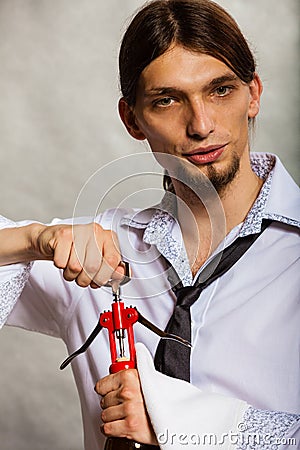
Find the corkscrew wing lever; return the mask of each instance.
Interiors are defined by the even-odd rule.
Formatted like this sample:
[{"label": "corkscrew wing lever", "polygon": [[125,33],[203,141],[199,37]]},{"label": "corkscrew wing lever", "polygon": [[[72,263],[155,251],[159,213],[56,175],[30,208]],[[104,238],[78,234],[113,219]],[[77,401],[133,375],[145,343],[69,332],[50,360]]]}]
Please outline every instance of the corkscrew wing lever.
[{"label": "corkscrew wing lever", "polygon": [[[188,347],[192,347],[190,343],[182,338],[176,335],[168,333],[160,329],[155,325],[147,319],[140,313],[137,310],[138,316],[138,321],[144,326],[162,338],[176,341]],[[82,353],[86,351],[86,350],[91,344],[102,329],[103,327],[99,321],[91,334],[87,339],[85,343],[77,350],[73,353],[60,365],[60,369],[62,370],[77,356]]]},{"label": "corkscrew wing lever", "polygon": [[102,329],[104,327],[98,322],[96,326],[84,344],[77,350],[73,353],[66,359],[63,362],[60,366],[60,370],[62,370],[77,356],[82,353],[86,351],[86,350],[91,344]]},{"label": "corkscrew wing lever", "polygon": [[139,322],[144,326],[150,330],[164,339],[168,339],[176,341],[186,346],[191,348],[192,347],[191,343],[184,339],[179,336],[169,333],[166,332],[162,330],[155,325],[143,316],[142,315],[138,310],[138,322]]}]

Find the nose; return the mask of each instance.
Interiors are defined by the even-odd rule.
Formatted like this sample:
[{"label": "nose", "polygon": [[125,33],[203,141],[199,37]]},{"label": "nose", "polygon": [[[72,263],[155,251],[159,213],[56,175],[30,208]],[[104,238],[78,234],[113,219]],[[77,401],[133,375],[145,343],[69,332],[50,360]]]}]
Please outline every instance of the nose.
[{"label": "nose", "polygon": [[215,122],[213,116],[213,112],[210,107],[202,101],[198,100],[189,105],[187,117],[187,135],[195,139],[205,139],[210,134],[214,131],[215,126]]}]

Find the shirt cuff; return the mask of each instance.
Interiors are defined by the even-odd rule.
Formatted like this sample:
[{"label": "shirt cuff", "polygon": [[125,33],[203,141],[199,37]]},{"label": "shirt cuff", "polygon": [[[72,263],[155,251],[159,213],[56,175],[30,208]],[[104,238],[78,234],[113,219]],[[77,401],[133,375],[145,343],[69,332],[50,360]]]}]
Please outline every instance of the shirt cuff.
[{"label": "shirt cuff", "polygon": [[297,442],[294,442],[296,438],[289,438],[289,431],[298,424],[300,425],[300,415],[283,412],[270,411],[257,409],[250,407],[246,411],[243,418],[238,427],[240,432],[239,437],[239,443],[235,450],[251,450],[254,448],[257,450],[278,450],[287,445],[289,446],[285,448],[297,448]]},{"label": "shirt cuff", "polygon": [[8,266],[4,266],[0,268],[0,328],[2,328],[6,321],[14,306],[22,292],[23,289],[29,277],[32,263],[28,263],[26,264],[16,264]]}]

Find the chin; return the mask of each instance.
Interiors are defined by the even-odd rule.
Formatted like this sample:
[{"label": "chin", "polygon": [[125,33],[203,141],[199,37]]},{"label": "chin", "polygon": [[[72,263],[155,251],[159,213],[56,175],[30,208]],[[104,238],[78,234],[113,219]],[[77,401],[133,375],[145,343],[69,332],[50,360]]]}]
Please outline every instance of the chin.
[{"label": "chin", "polygon": [[214,163],[208,164],[206,167],[206,175],[218,193],[223,192],[230,183],[234,180],[238,173],[240,169],[240,157],[235,153],[233,153],[230,163],[224,168],[217,168],[218,165]]},{"label": "chin", "polygon": [[176,158],[176,163],[172,168],[168,167],[169,174],[177,187],[183,194],[181,195],[190,197],[197,201],[204,196],[212,200],[217,192],[219,196],[228,188],[239,172],[240,168],[240,158],[238,154],[233,153],[230,161],[215,162],[199,166],[182,159]]}]

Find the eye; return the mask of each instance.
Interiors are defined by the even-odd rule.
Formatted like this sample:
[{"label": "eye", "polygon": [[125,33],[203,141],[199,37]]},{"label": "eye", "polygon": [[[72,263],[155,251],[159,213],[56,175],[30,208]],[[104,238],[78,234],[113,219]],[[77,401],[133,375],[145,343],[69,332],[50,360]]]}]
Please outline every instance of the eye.
[{"label": "eye", "polygon": [[231,86],[218,86],[220,87],[216,88],[215,92],[219,97],[223,97],[229,94],[230,94],[233,89],[233,87]]},{"label": "eye", "polygon": [[155,101],[154,104],[156,106],[167,107],[171,105],[173,103],[174,99],[170,97],[165,97]]}]

